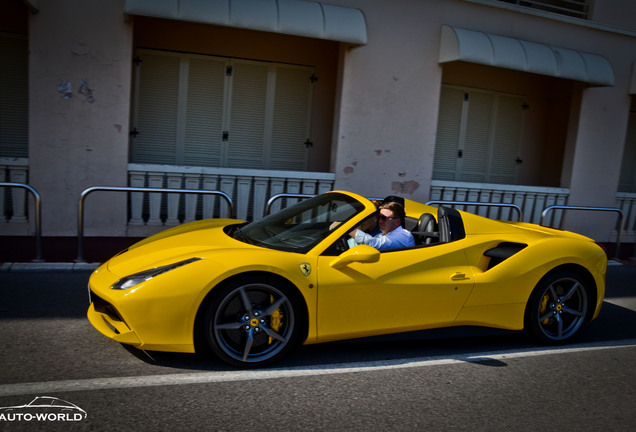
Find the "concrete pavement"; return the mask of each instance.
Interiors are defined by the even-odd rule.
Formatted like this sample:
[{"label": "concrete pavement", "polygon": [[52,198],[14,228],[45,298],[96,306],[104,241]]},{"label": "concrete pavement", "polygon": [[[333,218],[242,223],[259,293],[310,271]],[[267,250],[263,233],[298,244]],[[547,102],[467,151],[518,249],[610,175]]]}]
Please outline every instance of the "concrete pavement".
[{"label": "concrete pavement", "polygon": [[102,263],[72,262],[17,262],[15,263],[2,263],[0,266],[0,272],[20,271],[37,272],[60,271],[70,272],[93,271]]}]

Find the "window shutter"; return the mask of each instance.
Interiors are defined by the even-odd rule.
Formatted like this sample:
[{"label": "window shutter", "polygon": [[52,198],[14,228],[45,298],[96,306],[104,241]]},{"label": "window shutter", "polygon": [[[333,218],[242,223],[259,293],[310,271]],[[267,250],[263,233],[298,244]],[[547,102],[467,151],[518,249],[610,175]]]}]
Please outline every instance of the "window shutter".
[{"label": "window shutter", "polygon": [[136,120],[134,127],[139,134],[134,135],[133,156],[133,162],[145,163],[176,164],[177,120],[179,93],[180,59],[177,55],[161,54],[146,51],[141,54],[141,61],[139,65],[138,94],[138,102]]},{"label": "window shutter", "polygon": [[516,176],[517,160],[519,156],[519,148],[523,118],[523,98],[503,95],[498,95],[497,100],[497,112],[495,124],[495,134],[493,138],[492,155],[492,161],[490,173],[488,181],[494,183],[505,183],[514,184],[516,180]]},{"label": "window shutter", "polygon": [[228,167],[253,168],[262,168],[264,157],[265,124],[267,100],[268,72],[269,66],[257,63],[236,61],[233,65],[232,72],[232,95],[230,113],[229,130],[230,130],[226,163]]},{"label": "window shutter", "polygon": [[187,101],[186,105],[184,149],[183,162],[186,165],[220,166],[222,158],[223,114],[226,67],[226,61],[212,58],[189,57]]},{"label": "window shutter", "polygon": [[455,180],[462,123],[462,110],[464,94],[464,90],[443,86],[441,91],[436,143],[434,162],[434,167],[433,178],[440,180]]},{"label": "window shutter", "polygon": [[443,86],[441,93],[433,177],[437,180],[451,180],[484,183],[516,184],[516,171],[523,121],[523,105],[524,101],[522,97],[472,89],[449,86]]},{"label": "window shutter", "polygon": [[491,137],[492,100],[493,98],[491,94],[479,92],[471,92],[468,102],[468,109],[466,129],[466,135],[463,144],[463,149],[462,156],[460,160],[460,176],[459,180],[463,181],[478,182],[485,182],[489,164],[488,155],[489,144]]},{"label": "window shutter", "polygon": [[28,41],[26,37],[9,35],[0,35],[0,157],[28,157]]},{"label": "window shutter", "polygon": [[310,137],[311,99],[312,93],[311,68],[254,61],[238,60],[208,56],[148,50],[139,50],[141,56],[136,75],[134,114],[132,136],[132,162],[265,169],[305,170],[308,153],[306,143]]},{"label": "window shutter", "polygon": [[271,144],[270,161],[270,168],[277,169],[302,170],[306,169],[307,147],[305,143],[310,137],[310,117],[312,84],[310,78],[313,70],[306,68],[298,68],[278,66],[276,72],[276,85]]}]

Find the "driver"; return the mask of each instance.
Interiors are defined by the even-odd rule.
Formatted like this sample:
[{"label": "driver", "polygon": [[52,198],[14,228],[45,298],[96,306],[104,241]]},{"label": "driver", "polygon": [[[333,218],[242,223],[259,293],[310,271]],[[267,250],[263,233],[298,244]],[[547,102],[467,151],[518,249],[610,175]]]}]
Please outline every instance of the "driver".
[{"label": "driver", "polygon": [[359,227],[348,234],[359,244],[365,244],[382,251],[405,247],[411,247],[415,245],[413,235],[407,230],[403,228],[405,216],[405,212],[403,206],[396,202],[388,202],[380,206],[377,218],[380,233],[374,236],[363,231],[363,227]]}]

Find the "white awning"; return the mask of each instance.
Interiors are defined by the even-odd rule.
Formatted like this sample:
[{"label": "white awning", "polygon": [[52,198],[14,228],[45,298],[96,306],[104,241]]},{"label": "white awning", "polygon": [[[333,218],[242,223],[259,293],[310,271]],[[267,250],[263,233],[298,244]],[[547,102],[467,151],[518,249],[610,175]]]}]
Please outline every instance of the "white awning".
[{"label": "white awning", "polygon": [[325,4],[314,1],[290,0],[125,0],[124,12],[129,14],[173,19],[294,35],[344,42],[363,45],[367,43],[367,29],[364,14],[358,9]]},{"label": "white awning", "polygon": [[575,80],[598,86],[614,86],[614,73],[611,65],[605,57],[595,54],[507,37],[495,35],[443,25],[442,30],[439,63],[463,61],[557,77]]}]

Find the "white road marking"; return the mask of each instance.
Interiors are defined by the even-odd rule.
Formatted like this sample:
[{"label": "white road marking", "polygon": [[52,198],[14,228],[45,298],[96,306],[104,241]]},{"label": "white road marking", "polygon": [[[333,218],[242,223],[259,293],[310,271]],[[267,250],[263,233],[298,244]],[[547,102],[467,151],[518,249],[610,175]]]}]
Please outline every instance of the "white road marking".
[{"label": "white road marking", "polygon": [[86,379],[8,384],[0,385],[0,397],[8,396],[53,394],[58,392],[89,391],[111,389],[215,383],[298,377],[341,374],[445,365],[491,360],[500,360],[589,351],[636,347],[636,339],[623,340],[571,345],[563,347],[542,347],[529,350],[513,350],[472,353],[449,356],[421,357],[420,358],[335,364],[331,365],[303,366],[281,369],[245,370],[156,375]]},{"label": "white road marking", "polygon": [[636,297],[614,297],[612,298],[605,298],[604,301],[605,302],[626,308],[636,312]]}]

